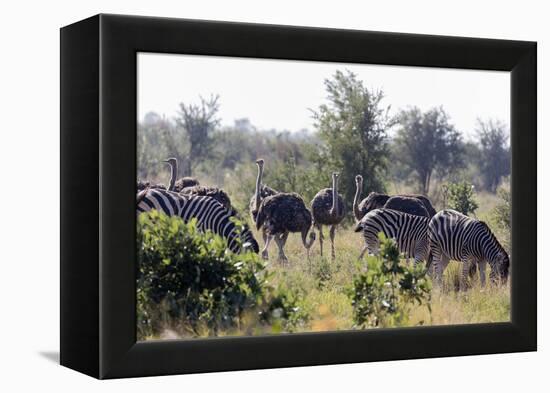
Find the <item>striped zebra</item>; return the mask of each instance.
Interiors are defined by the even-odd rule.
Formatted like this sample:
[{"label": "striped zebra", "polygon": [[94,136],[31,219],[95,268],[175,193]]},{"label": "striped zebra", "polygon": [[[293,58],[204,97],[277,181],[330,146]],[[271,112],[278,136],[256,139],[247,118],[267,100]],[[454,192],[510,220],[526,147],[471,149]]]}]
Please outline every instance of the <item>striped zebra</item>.
[{"label": "striped zebra", "polygon": [[427,235],[428,224],[430,219],[428,217],[413,215],[390,209],[381,208],[370,211],[360,220],[355,229],[355,232],[362,232],[365,240],[365,246],[362,251],[359,258],[363,257],[366,251],[370,253],[377,253],[379,248],[379,244],[378,233],[383,233],[386,237],[395,239],[399,249],[407,258],[414,258],[416,263],[427,260],[429,255],[429,251]]},{"label": "striped zebra", "polygon": [[481,285],[485,287],[485,270],[487,261],[491,268],[490,278],[495,283],[499,278],[504,284],[507,280],[510,264],[508,255],[489,228],[484,222],[471,218],[453,210],[448,209],[439,212],[431,219],[428,228],[428,236],[431,252],[433,256],[433,274],[437,282],[441,284],[444,271],[451,259],[463,262],[460,286],[462,290],[466,289],[466,282],[471,264],[478,264],[480,272]]},{"label": "striped zebra", "polygon": [[137,214],[154,209],[161,211],[170,216],[180,216],[185,222],[189,222],[193,218],[197,218],[198,228],[203,231],[209,230],[221,236],[227,240],[229,249],[234,252],[240,252],[241,244],[247,249],[252,249],[256,254],[259,250],[259,246],[247,226],[243,231],[239,233],[235,224],[230,219],[233,215],[225,209],[222,204],[217,201],[213,198],[206,196],[199,196],[183,195],[173,192],[161,189],[146,189],[137,194]]}]

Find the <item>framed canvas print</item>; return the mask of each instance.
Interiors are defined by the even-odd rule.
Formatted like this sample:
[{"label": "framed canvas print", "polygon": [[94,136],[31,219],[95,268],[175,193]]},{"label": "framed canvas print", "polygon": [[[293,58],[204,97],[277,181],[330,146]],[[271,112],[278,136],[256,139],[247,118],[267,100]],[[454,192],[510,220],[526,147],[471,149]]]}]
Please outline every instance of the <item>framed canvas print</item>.
[{"label": "framed canvas print", "polygon": [[530,42],[108,15],[99,15],[61,28],[61,364],[97,378],[107,378],[528,351],[536,350],[536,43]]}]

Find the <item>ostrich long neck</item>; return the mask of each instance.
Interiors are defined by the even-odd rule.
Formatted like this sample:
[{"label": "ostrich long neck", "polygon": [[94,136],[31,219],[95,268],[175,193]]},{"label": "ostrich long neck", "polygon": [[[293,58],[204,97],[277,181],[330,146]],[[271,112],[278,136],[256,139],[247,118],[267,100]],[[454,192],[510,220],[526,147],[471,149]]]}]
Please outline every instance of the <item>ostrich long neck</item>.
[{"label": "ostrich long neck", "polygon": [[177,174],[178,165],[177,167],[177,160],[176,162],[170,163],[171,170],[171,174],[170,179],[168,190],[171,191],[173,191],[174,190]]},{"label": "ostrich long neck", "polygon": [[263,173],[263,167],[259,165],[258,166],[258,173],[256,182],[255,197],[255,209],[257,210],[259,209],[260,201],[260,190]]},{"label": "ostrich long neck", "polygon": [[333,177],[332,197],[333,197],[332,206],[331,212],[332,211],[334,215],[338,216],[339,211],[338,213],[337,192],[337,181],[335,177]]},{"label": "ostrich long neck", "polygon": [[356,181],[356,192],[354,197],[353,206],[354,214],[356,218],[359,218],[360,214],[358,206],[360,199],[362,188],[362,182],[358,181],[357,183]]}]

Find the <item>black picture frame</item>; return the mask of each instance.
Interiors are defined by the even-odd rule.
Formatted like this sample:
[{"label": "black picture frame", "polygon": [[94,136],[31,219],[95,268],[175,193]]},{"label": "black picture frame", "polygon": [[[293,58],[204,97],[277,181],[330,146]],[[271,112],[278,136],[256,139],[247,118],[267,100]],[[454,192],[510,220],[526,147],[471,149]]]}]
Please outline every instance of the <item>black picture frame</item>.
[{"label": "black picture frame", "polygon": [[[61,33],[61,364],[97,378],[109,378],[312,365],[512,352],[536,350],[536,260],[536,42],[531,42],[266,25],[111,15],[102,14],[62,28]],[[137,125],[136,70],[137,52],[145,52],[415,66],[511,71],[512,235],[511,322],[499,323],[263,336],[136,342],[135,263],[136,129]]]}]

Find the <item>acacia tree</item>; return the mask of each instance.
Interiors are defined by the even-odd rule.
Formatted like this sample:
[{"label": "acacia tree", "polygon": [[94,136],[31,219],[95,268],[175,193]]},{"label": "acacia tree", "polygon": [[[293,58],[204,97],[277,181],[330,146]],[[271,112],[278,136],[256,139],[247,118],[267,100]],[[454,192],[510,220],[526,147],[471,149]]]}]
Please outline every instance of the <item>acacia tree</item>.
[{"label": "acacia tree", "polygon": [[219,96],[212,96],[208,99],[200,98],[200,104],[189,104],[179,103],[180,108],[176,120],[177,125],[184,130],[188,139],[189,146],[189,150],[184,168],[184,174],[189,176],[192,175],[194,170],[199,163],[210,155],[212,144],[212,133],[221,121],[216,117],[219,110]]},{"label": "acacia tree", "polygon": [[313,112],[316,127],[325,146],[323,153],[328,168],[339,169],[341,173],[340,187],[347,201],[352,201],[355,190],[355,175],[360,174],[364,176],[365,191],[384,191],[383,176],[387,167],[388,144],[386,131],[390,124],[388,113],[389,107],[383,107],[382,102],[384,96],[382,91],[374,91],[367,89],[354,73],[337,71],[333,77],[325,80],[325,86],[328,97],[328,103],[321,105],[318,110]]},{"label": "acacia tree", "polygon": [[509,136],[508,130],[505,124],[497,120],[493,120],[483,121],[478,118],[476,130],[479,142],[481,153],[479,164],[484,185],[486,189],[494,193],[501,182],[502,178],[510,174],[510,149],[508,144]]},{"label": "acacia tree", "polygon": [[409,173],[416,177],[419,190],[422,194],[428,194],[433,173],[438,172],[440,176],[444,176],[463,165],[462,155],[463,148],[460,134],[449,121],[449,117],[441,107],[433,108],[423,114],[417,106],[409,109],[401,111],[397,117],[398,128],[395,140],[395,151],[396,157]]}]

